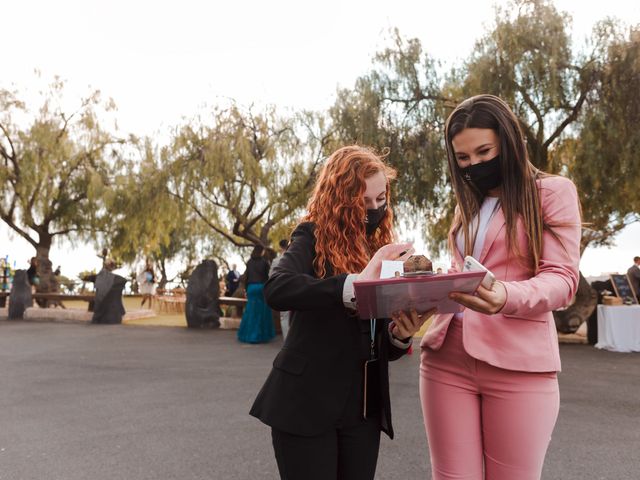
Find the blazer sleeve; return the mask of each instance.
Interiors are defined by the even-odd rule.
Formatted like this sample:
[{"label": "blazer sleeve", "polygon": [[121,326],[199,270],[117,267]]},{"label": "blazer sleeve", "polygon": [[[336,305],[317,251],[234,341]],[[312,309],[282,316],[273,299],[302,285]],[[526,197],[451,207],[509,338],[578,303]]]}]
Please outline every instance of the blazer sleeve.
[{"label": "blazer sleeve", "polygon": [[579,203],[575,185],[565,177],[556,176],[543,179],[540,185],[540,195],[544,221],[550,226],[552,232],[545,229],[543,233],[543,245],[538,266],[538,273],[530,279],[522,281],[504,282],[508,298],[501,312],[506,316],[528,317],[548,312],[567,305],[576,292],[579,278],[580,245],[581,233],[581,219]]},{"label": "blazer sleeve", "polygon": [[388,355],[388,361],[394,361],[398,359],[407,354],[412,343],[412,339],[407,344],[400,347],[394,343],[391,339],[391,333],[389,329],[390,322],[388,322],[385,328],[386,332],[382,332],[383,342],[387,343]]},{"label": "blazer sleeve", "polygon": [[303,223],[298,226],[293,233],[289,247],[273,270],[264,288],[265,298],[270,307],[276,310],[283,311],[291,310],[296,311],[329,309],[343,306],[343,288],[347,274],[336,275],[323,278],[316,278],[313,266],[313,261],[315,257],[315,238],[313,234],[313,224]]}]

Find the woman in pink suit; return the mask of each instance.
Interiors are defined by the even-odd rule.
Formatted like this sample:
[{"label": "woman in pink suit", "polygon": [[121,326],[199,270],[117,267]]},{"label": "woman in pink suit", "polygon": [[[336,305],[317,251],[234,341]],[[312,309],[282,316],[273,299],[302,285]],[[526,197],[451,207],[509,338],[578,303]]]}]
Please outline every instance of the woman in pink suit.
[{"label": "woman in pink suit", "polygon": [[574,184],[566,178],[541,172],[529,162],[524,137],[516,117],[505,102],[493,95],[480,95],[463,101],[448,118],[445,131],[450,173],[457,206],[449,238],[454,271],[461,270],[464,256],[471,255],[496,275],[491,289],[480,287],[475,295],[452,293],[450,297],[465,307],[460,314],[438,314],[421,342],[420,393],[434,479],[538,480],[559,409],[557,373],[560,369],[558,342],[552,311],[569,304],[577,288],[581,229],[580,207]]}]

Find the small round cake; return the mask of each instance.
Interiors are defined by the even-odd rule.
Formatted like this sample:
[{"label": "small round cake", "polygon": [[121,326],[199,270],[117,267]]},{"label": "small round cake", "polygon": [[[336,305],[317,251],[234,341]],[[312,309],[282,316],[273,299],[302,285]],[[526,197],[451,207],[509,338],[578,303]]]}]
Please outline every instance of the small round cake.
[{"label": "small round cake", "polygon": [[405,273],[424,272],[432,272],[432,262],[426,256],[422,255],[411,255],[404,263],[404,269]]}]

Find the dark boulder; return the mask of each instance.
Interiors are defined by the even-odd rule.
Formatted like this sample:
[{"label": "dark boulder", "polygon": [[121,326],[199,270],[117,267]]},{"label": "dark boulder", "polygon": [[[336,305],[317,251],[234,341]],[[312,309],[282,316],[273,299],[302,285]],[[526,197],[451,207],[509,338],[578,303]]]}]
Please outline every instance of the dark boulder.
[{"label": "dark boulder", "polygon": [[188,281],[186,292],[186,298],[185,311],[187,324],[189,328],[217,328],[221,325],[219,319],[222,314],[218,301],[220,294],[220,289],[218,277],[218,267],[215,261],[211,260],[204,260],[195,268]]}]

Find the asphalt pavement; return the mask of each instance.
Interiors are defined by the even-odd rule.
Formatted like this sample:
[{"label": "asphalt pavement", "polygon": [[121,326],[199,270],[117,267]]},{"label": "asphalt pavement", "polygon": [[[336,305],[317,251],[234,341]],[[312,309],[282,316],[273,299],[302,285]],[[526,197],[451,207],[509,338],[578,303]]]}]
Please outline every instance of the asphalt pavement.
[{"label": "asphalt pavement", "polygon": [[[280,338],[267,345],[246,345],[237,343],[234,331],[210,330],[193,331],[182,328],[35,323],[0,321],[0,480],[99,480],[204,479],[245,480],[278,478],[268,428],[247,414],[281,344]],[[551,480],[635,480],[640,478],[640,354],[624,354],[601,351],[587,345],[560,345],[564,371],[560,374],[561,410],[545,464],[543,478]],[[383,436],[376,479],[429,479],[429,461],[417,390],[419,357],[416,353],[391,364],[391,385],[396,437],[392,442]]]}]

